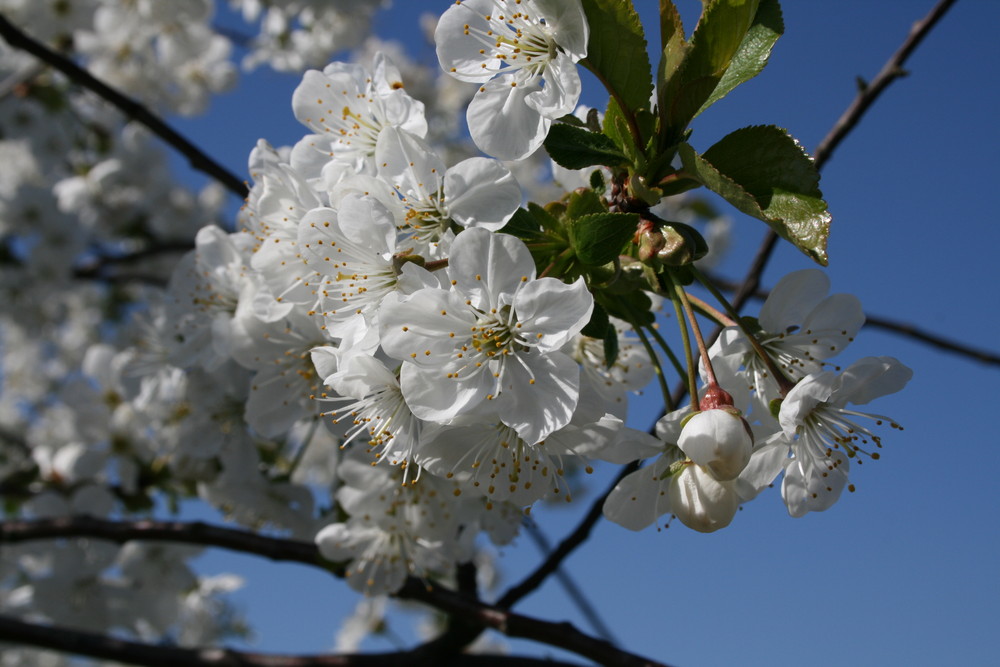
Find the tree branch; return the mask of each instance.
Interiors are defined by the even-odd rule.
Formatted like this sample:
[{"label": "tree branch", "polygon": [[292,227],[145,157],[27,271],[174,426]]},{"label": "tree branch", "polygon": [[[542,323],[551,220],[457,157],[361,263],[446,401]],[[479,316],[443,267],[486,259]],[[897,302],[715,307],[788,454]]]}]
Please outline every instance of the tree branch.
[{"label": "tree branch", "polygon": [[[323,568],[340,577],[344,576],[343,568],[323,560],[314,543],[259,535],[243,530],[214,526],[200,522],[156,521],[117,522],[89,517],[67,517],[65,518],[0,522],[0,544],[69,537],[85,537],[123,543],[131,540],[164,541],[223,548],[264,557],[277,561],[290,561]],[[482,603],[475,598],[410,576],[395,597],[424,603],[463,621],[466,625],[496,630],[509,636],[530,639],[566,650],[603,664],[624,667],[655,667],[661,664],[619,649],[607,642],[582,633],[569,623],[555,623],[515,613]],[[427,659],[439,660],[443,656],[452,654],[466,644],[433,641],[410,651],[425,661],[412,664],[428,664]],[[282,667],[299,665],[279,662],[274,664]],[[243,663],[217,662],[208,664],[230,665]],[[141,663],[143,664],[179,664],[175,663]]]},{"label": "tree branch", "polygon": [[[952,352],[976,361],[992,365],[1000,365],[1000,354],[989,350],[974,347],[922,329],[910,323],[865,313],[865,326],[879,329],[917,340],[940,350]],[[720,288],[727,291],[734,291],[739,288],[739,284],[734,281],[724,279],[710,274],[709,279]],[[769,296],[769,290],[757,289],[749,295],[751,299],[764,300]]]},{"label": "tree branch", "polygon": [[[836,149],[859,122],[868,109],[893,81],[905,75],[904,63],[956,0],[940,0],[923,19],[914,23],[906,39],[885,64],[874,79],[860,90],[858,94],[817,147],[813,157],[817,170],[821,170]],[[778,237],[773,231],[769,230],[762,241],[752,264],[734,297],[732,304],[736,311],[740,311],[755,290],[759,288],[761,277],[777,243]]]},{"label": "tree branch", "polygon": [[124,95],[95,78],[83,68],[24,33],[0,14],[0,34],[10,46],[24,50],[65,75],[72,81],[90,90],[117,108],[127,117],[144,125],[169,145],[188,158],[192,167],[216,179],[229,190],[241,198],[245,198],[249,191],[244,182],[189,141],[143,105]]},{"label": "tree branch", "polygon": [[[385,653],[331,655],[285,655],[242,652],[226,648],[185,648],[147,644],[68,628],[31,623],[0,615],[0,641],[29,645],[69,653],[151,667],[174,667],[181,665],[192,667],[379,667],[390,664],[405,667],[423,667],[428,664],[425,656],[409,651]],[[440,659],[433,664],[445,666],[500,667],[580,667],[571,663],[553,661],[546,659],[514,656],[464,654]]]}]

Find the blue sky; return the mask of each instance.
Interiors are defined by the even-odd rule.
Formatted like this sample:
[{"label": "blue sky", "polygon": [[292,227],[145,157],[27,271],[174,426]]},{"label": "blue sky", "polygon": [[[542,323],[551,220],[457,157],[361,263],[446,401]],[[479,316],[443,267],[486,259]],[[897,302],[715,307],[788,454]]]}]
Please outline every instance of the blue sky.
[{"label": "blue sky", "polygon": [[[858,490],[824,513],[790,519],[775,488],[745,507],[729,528],[709,536],[680,527],[634,533],[601,521],[590,541],[565,563],[623,645],[636,652],[684,667],[724,665],[798,666],[987,664],[996,660],[995,634],[1000,615],[1000,523],[996,480],[1000,465],[1000,432],[996,421],[1000,370],[867,327],[840,359],[847,363],[867,355],[894,355],[915,370],[907,390],[876,402],[870,409],[896,418],[907,430],[885,432],[883,457],[851,472]],[[997,121],[1000,3],[988,0],[960,1],[908,62],[909,74],[889,89],[825,167],[821,187],[833,213],[828,274],[836,291],[858,294],[867,312],[903,321],[976,346],[1000,351],[997,285],[1000,226],[995,206],[1000,138]],[[784,2],[786,30],[763,74],[735,91],[696,121],[692,144],[703,150],[733,129],[758,123],[785,127],[811,151],[855,95],[855,77],[872,78],[932,1]],[[239,596],[257,630],[256,651],[317,652],[329,647],[340,616],[357,598],[344,584],[303,568],[213,552],[199,561],[204,572],[241,571],[249,581]],[[181,130],[240,175],[257,137],[289,143],[305,132],[292,117],[290,99],[298,78],[262,71],[244,78],[237,92],[217,100],[205,118],[174,121]],[[516,607],[518,611],[553,620],[567,619],[590,631],[554,580]],[[407,40],[420,11],[444,11],[449,2],[398,2],[376,25],[383,34]],[[762,236],[763,224],[733,212],[737,243],[722,273],[737,278]],[[583,496],[568,508],[537,508],[533,515],[555,541],[565,534],[590,504]],[[524,537],[501,558],[506,583],[514,583],[537,563],[537,549]],[[811,265],[792,248],[781,248],[765,274],[764,284],[771,286],[786,272]],[[650,398],[636,404],[633,425],[646,429],[658,412]],[[638,0],[650,39],[654,40],[656,1]],[[511,642],[516,653],[560,655],[534,643]],[[699,3],[679,0],[689,31],[693,26]],[[614,471],[606,469],[592,477],[592,489],[602,489]],[[584,101],[600,107],[603,93],[591,88]],[[414,42],[412,54],[432,57],[429,47]],[[405,638],[410,622],[405,617],[393,625]],[[370,650],[391,650],[392,644],[374,642]]]}]

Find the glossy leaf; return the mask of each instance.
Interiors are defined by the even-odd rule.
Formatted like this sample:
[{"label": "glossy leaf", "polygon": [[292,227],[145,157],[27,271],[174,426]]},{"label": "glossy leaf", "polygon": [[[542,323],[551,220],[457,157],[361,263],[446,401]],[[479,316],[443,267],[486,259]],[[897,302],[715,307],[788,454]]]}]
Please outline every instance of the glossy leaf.
[{"label": "glossy leaf", "polygon": [[653,88],[650,64],[646,48],[646,41],[641,22],[630,1],[616,0],[581,0],[590,28],[588,55],[584,64],[598,76],[612,95],[623,103],[629,112],[648,107]]},{"label": "glossy leaf", "polygon": [[698,111],[698,114],[723,97],[736,87],[754,77],[761,72],[767,63],[772,47],[785,30],[778,0],[761,0],[752,24],[715,89]]},{"label": "glossy leaf", "polygon": [[639,220],[638,214],[630,213],[597,213],[578,218],[571,223],[571,240],[577,257],[583,265],[600,266],[609,263],[617,257],[627,242],[634,236]]},{"label": "glossy leaf", "polygon": [[667,92],[661,99],[663,106],[660,114],[673,137],[678,137],[693,117],[701,110],[717,88],[732,60],[740,48],[757,12],[759,0],[714,0],[707,2],[700,20],[688,44],[675,57],[683,56],[683,62],[671,65],[673,72],[665,70]]},{"label": "glossy leaf", "polygon": [[593,132],[566,124],[553,124],[544,142],[544,146],[552,159],[561,166],[568,169],[580,169],[596,165],[619,166],[627,161],[626,157],[619,149],[613,140],[603,134]]},{"label": "glossy leaf", "polygon": [[796,140],[781,129],[773,126],[753,126],[732,132],[700,156],[689,144],[681,144],[679,151],[685,172],[724,198],[744,213],[765,221],[777,233],[822,265],[827,265],[826,247],[831,217],[818,185],[819,177],[813,162]]}]

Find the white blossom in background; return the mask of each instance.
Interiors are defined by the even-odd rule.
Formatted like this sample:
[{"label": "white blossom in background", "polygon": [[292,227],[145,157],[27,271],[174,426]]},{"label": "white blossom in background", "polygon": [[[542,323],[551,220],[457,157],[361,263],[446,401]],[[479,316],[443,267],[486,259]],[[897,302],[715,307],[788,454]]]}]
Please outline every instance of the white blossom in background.
[{"label": "white blossom in background", "polygon": [[540,147],[553,120],[574,111],[582,89],[575,63],[586,56],[589,29],[580,0],[462,0],[451,6],[441,17],[434,32],[438,57],[443,70],[457,79],[482,84],[468,106],[467,119],[470,133],[478,148],[501,160],[516,160],[526,157]]},{"label": "white blossom in background", "polygon": [[[375,170],[375,150],[381,129],[388,127],[398,127],[422,137],[427,131],[423,104],[415,100],[405,92],[399,71],[387,58],[376,56],[371,73],[359,65],[336,62],[329,65],[322,71],[311,70],[306,72],[301,83],[294,92],[292,102],[294,114],[299,121],[315,133],[300,140],[293,150],[293,165],[303,162],[307,164],[322,159],[328,168],[350,169],[355,173],[373,174]],[[328,178],[328,183],[334,183],[336,178]]]}]

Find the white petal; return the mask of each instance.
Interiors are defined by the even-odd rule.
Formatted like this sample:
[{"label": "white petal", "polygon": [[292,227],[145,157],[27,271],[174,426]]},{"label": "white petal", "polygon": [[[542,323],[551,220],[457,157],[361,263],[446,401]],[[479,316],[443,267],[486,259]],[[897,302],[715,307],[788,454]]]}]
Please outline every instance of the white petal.
[{"label": "white petal", "polygon": [[519,288],[523,277],[534,278],[535,272],[534,262],[527,248],[522,241],[510,235],[493,233],[481,228],[469,228],[458,234],[452,246],[449,262],[449,272],[456,283],[456,289],[471,299],[472,305],[484,311],[511,303],[511,297]]},{"label": "white petal", "polygon": [[503,227],[520,205],[522,198],[520,186],[508,169],[497,161],[484,158],[470,158],[455,165],[446,171],[444,186],[448,211],[454,221],[465,227],[478,226],[494,231]]},{"label": "white petal", "polygon": [[776,333],[785,333],[789,327],[801,325],[811,311],[828,293],[830,286],[829,278],[819,269],[806,269],[785,275],[772,290],[760,311],[758,321],[765,331]]},{"label": "white petal", "polygon": [[630,530],[639,531],[653,524],[658,517],[671,511],[669,500],[666,492],[670,480],[658,480],[659,475],[666,466],[651,464],[631,473],[619,482],[605,501],[602,512],[606,518]]},{"label": "white petal", "polygon": [[533,444],[545,439],[550,433],[570,423],[578,399],[579,377],[579,366],[563,353],[555,352],[547,355],[526,353],[517,355],[517,359],[508,359],[504,370],[498,408],[502,421],[516,430],[519,436],[528,444]]},{"label": "white petal", "polygon": [[528,282],[517,294],[513,303],[518,320],[522,327],[521,332],[544,352],[558,349],[581,330],[588,323],[593,307],[593,300],[582,277],[571,285],[552,278],[544,278]]},{"label": "white petal", "polygon": [[473,34],[490,31],[490,24],[484,17],[492,12],[493,6],[492,0],[467,0],[459,4],[457,2],[444,12],[438,21],[435,31],[436,52],[442,69],[452,76],[460,80],[474,82],[483,82],[492,78],[501,66],[501,60],[494,57],[494,53],[488,50],[485,54],[481,52],[483,45]]},{"label": "white petal", "polygon": [[473,98],[467,109],[467,122],[472,139],[482,151],[501,160],[521,160],[534,152],[541,146],[552,122],[526,103],[525,98],[530,94],[541,90],[541,82],[539,78],[517,83],[515,75],[501,75],[483,85]]}]

